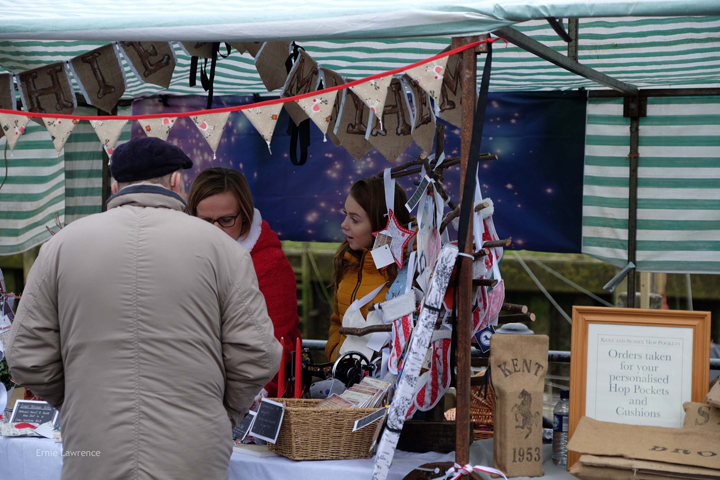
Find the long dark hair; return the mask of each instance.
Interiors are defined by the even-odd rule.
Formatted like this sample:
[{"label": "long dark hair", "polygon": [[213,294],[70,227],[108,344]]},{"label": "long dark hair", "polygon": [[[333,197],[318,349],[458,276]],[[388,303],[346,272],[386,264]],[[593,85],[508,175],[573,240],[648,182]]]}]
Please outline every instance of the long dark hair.
[{"label": "long dark hair", "polygon": [[[350,194],[369,216],[373,232],[382,230],[387,224],[384,182],[382,178],[376,177],[362,178],[354,183],[350,190]],[[345,257],[346,252],[352,252],[359,260],[359,255],[351,249],[346,239],[337,251],[334,261],[333,286],[337,288],[345,273],[352,269],[357,268],[357,263],[348,261]],[[405,206],[408,197],[397,182],[395,186],[394,213],[399,223],[403,226],[407,226],[410,221],[410,215]],[[387,270],[390,281],[394,281],[397,275],[397,265],[391,265]]]}]

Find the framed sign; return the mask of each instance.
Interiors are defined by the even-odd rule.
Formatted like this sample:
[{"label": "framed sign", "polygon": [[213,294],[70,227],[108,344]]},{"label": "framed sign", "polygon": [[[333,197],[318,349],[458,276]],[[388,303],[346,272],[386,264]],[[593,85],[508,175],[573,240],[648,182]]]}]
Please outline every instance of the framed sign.
[{"label": "framed sign", "polygon": [[48,422],[56,423],[59,412],[45,401],[17,400],[9,423],[21,423],[21,422],[37,424],[42,424]]},{"label": "framed sign", "polygon": [[[574,307],[573,311],[570,387],[569,436],[571,438],[581,417],[585,416],[602,421],[627,424],[682,428],[684,416],[683,403],[689,401],[700,402],[707,393],[709,382],[710,312],[593,307]],[[568,452],[568,470],[579,458],[579,454]]]}]

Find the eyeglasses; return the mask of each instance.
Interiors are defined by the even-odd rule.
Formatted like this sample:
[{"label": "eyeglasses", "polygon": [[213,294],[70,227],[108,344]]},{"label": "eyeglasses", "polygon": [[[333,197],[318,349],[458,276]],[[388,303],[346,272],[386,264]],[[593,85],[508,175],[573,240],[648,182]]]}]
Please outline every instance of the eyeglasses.
[{"label": "eyeglasses", "polygon": [[237,219],[242,212],[238,212],[235,216],[226,216],[219,218],[215,219],[209,218],[202,218],[209,223],[214,224],[217,222],[220,227],[227,228],[233,227],[235,224]]}]

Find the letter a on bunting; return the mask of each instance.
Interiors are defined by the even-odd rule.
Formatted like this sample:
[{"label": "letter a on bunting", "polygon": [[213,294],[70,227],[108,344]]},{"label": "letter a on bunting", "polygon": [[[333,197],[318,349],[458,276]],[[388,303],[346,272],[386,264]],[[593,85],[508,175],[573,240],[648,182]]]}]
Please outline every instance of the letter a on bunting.
[{"label": "letter a on bunting", "polygon": [[270,151],[271,140],[281,111],[283,107],[283,103],[277,103],[279,104],[270,105],[242,110],[241,111],[260,134],[266,142]]}]

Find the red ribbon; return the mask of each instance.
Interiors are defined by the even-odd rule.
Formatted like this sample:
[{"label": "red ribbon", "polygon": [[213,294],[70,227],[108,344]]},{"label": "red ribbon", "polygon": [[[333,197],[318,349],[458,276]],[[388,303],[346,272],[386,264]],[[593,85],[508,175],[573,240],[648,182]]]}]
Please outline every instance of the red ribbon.
[{"label": "red ribbon", "polygon": [[29,423],[28,423],[22,422],[24,423],[19,423],[15,425],[15,428],[20,429],[29,428],[33,429],[33,430],[37,428],[37,427]]}]

